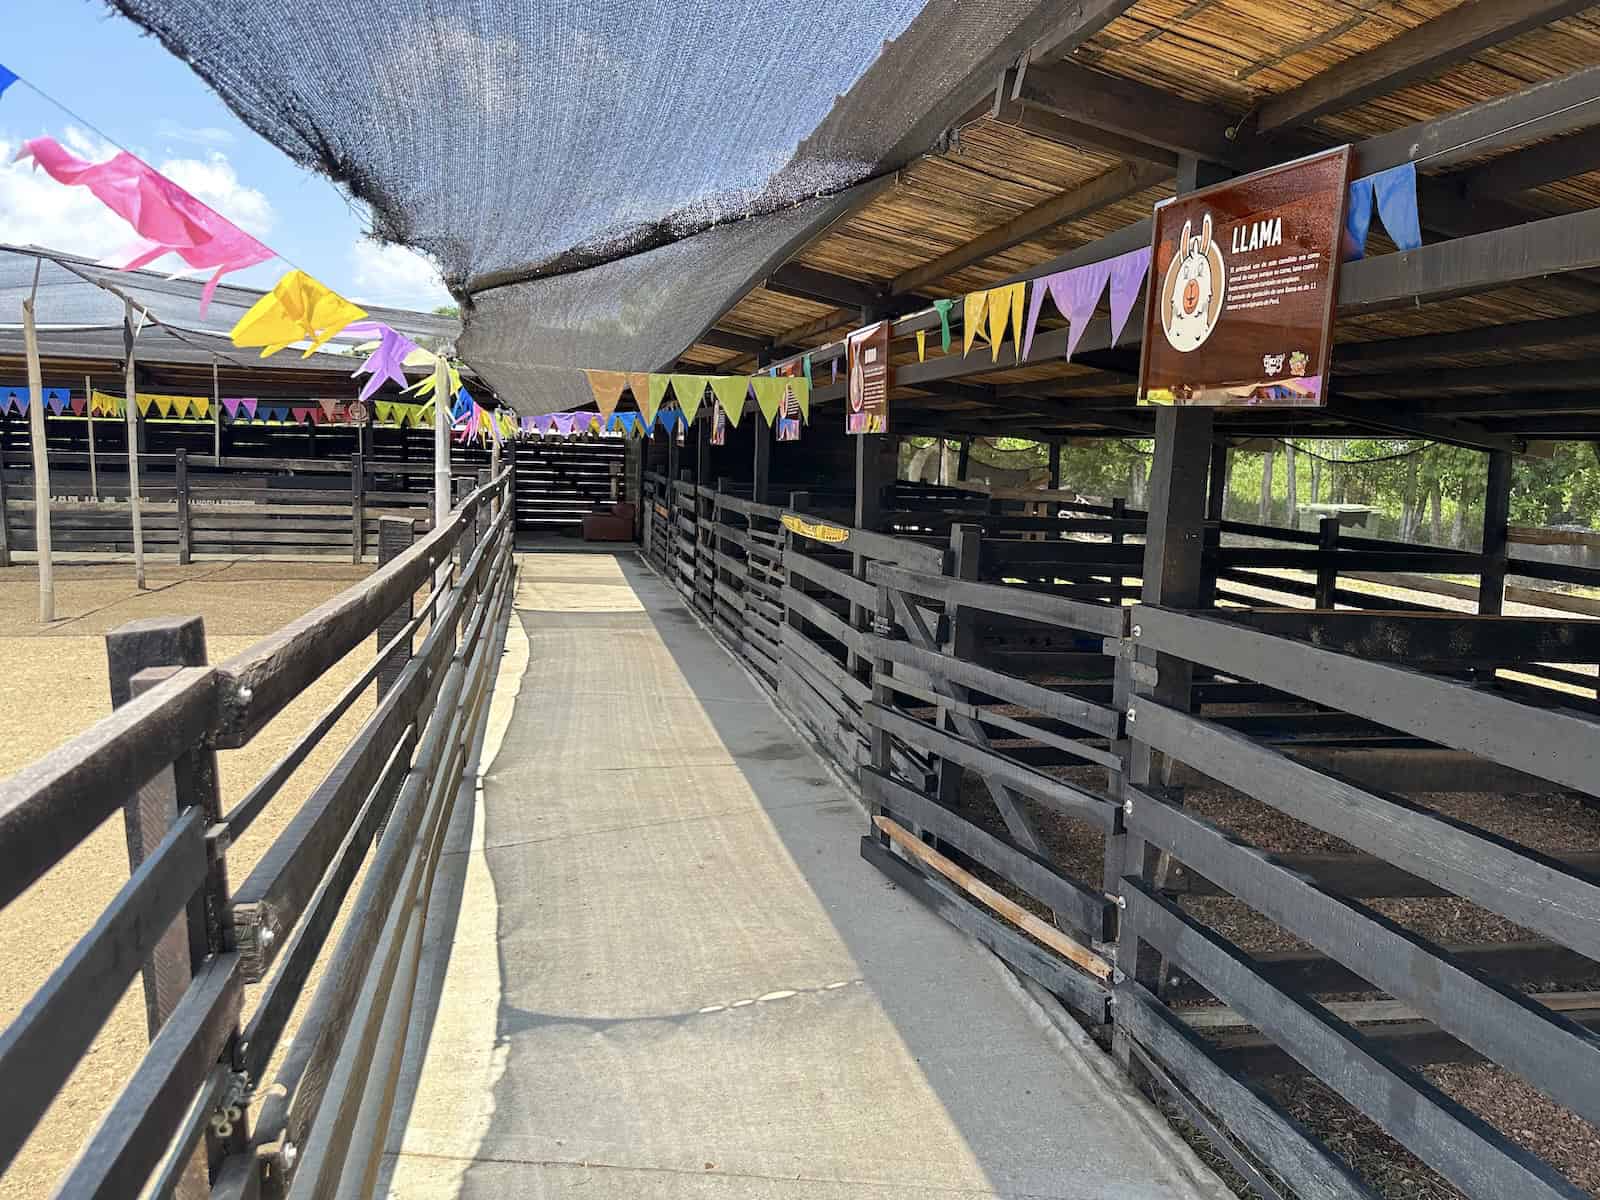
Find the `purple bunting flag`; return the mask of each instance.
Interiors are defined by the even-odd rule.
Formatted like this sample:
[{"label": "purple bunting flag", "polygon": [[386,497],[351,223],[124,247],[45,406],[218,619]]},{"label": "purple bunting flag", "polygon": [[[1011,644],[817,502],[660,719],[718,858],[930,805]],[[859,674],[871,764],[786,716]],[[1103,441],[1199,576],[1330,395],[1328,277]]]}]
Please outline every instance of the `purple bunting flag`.
[{"label": "purple bunting flag", "polygon": [[1128,320],[1150,266],[1152,249],[1147,246],[1110,260],[1111,340],[1113,347],[1119,339]]}]

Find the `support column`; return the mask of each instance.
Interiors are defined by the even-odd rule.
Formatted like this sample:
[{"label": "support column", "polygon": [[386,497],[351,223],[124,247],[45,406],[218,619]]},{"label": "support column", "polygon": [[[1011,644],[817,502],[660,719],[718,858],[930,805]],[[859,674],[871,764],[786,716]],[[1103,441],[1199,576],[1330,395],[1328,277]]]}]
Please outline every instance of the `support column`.
[{"label": "support column", "polygon": [[[1157,411],[1154,461],[1151,472],[1142,595],[1143,603],[1190,609],[1200,607],[1204,588],[1204,555],[1207,482],[1212,462],[1214,414],[1210,408],[1164,407]],[[1190,708],[1192,665],[1182,660],[1140,648],[1135,623],[1116,666],[1116,704],[1128,712],[1124,758],[1130,783],[1140,787],[1163,786],[1168,782],[1165,759],[1138,738],[1137,696],[1146,696],[1184,712]],[[1142,839],[1119,830],[1106,838],[1105,891],[1117,894],[1123,874],[1136,874],[1159,887],[1168,868],[1168,856],[1154,852]],[[1164,975],[1158,955],[1143,953],[1137,943],[1119,945],[1120,967],[1158,992]],[[1113,795],[1132,803],[1114,773],[1109,785]],[[1120,1060],[1129,1062],[1124,1037],[1116,1040]]]},{"label": "support column", "polygon": [[[1212,445],[1206,504],[1206,525],[1204,540],[1207,551],[1214,552],[1220,549],[1221,539],[1220,525],[1225,509],[1229,457],[1232,450],[1225,440],[1219,440]],[[1214,608],[1217,585],[1217,570],[1214,561],[1204,569],[1201,593],[1200,607]]]},{"label": "support column", "polygon": [[365,545],[364,528],[365,530],[364,495],[365,489],[363,455],[359,452],[352,456],[351,468],[352,522],[352,564],[359,564],[363,561]]},{"label": "support column", "polygon": [[1048,444],[1048,463],[1049,475],[1048,486],[1050,490],[1059,490],[1061,486],[1061,454],[1062,446],[1060,440],[1052,439]]},{"label": "support column", "polygon": [[752,418],[753,453],[752,498],[755,503],[764,504],[769,503],[770,485],[770,468],[772,441],[771,431],[763,427],[759,417]]},{"label": "support column", "polygon": [[968,476],[973,438],[969,436],[963,438],[959,444],[957,470],[957,482],[965,482]]},{"label": "support column", "polygon": [[[884,435],[856,435],[855,501],[853,519],[854,527],[875,531],[881,523],[882,491],[885,485],[885,462],[892,462],[896,440]],[[865,606],[852,602],[850,608],[850,623],[853,629],[863,630],[869,627],[873,613]],[[856,579],[864,579],[867,559],[859,553],[852,553],[852,573]],[[868,661],[853,650],[847,654],[847,666],[853,673]]]},{"label": "support column", "polygon": [[1512,482],[1512,459],[1508,451],[1492,451],[1489,455],[1482,541],[1482,559],[1478,611],[1482,614],[1498,615],[1502,613],[1508,553],[1509,502]]},{"label": "support column", "polygon": [[192,559],[192,542],[190,485],[186,450],[179,448],[175,454],[175,484],[177,509],[178,559],[179,565],[188,565]]}]

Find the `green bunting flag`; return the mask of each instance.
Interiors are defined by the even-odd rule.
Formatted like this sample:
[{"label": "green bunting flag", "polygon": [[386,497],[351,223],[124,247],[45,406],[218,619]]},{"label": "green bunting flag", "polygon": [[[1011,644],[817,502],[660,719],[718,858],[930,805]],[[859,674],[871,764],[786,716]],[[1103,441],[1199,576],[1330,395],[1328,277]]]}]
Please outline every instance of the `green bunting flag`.
[{"label": "green bunting flag", "polygon": [[645,401],[646,405],[644,414],[647,424],[653,424],[667,391],[670,379],[669,375],[652,373],[648,376],[647,395]]},{"label": "green bunting flag", "polygon": [[685,374],[675,374],[671,376],[673,392],[686,418],[690,423],[694,422],[711,377],[703,375]]},{"label": "green bunting flag", "polygon": [[941,347],[944,354],[949,352],[951,336],[950,325],[950,313],[955,301],[954,299],[935,300],[933,305],[939,316],[941,324]]},{"label": "green bunting flag", "polygon": [[808,388],[812,386],[813,376],[813,368],[812,355],[806,354],[802,360],[803,376],[806,382]]},{"label": "green bunting flag", "polygon": [[788,378],[759,375],[751,378],[750,382],[754,389],[757,403],[768,425],[773,423],[782,405],[785,392],[793,380]]},{"label": "green bunting flag", "polygon": [[742,376],[714,376],[709,378],[709,383],[717,403],[725,415],[729,424],[736,427],[742,414],[749,386],[749,378]]}]

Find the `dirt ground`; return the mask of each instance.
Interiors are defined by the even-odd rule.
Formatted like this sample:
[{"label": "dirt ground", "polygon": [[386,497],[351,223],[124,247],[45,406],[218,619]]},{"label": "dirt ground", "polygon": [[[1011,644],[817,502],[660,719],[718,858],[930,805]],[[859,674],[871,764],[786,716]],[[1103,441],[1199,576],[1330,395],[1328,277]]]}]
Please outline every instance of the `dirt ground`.
[{"label": "dirt ground", "polygon": [[[108,563],[56,569],[56,622],[45,628],[37,624],[37,575],[31,566],[0,570],[0,747],[0,777],[9,774],[90,726],[111,709],[103,635],[132,619],[163,615],[203,616],[211,661],[220,662],[364,577],[372,568],[332,562],[239,561],[149,565],[146,592],[135,590],[131,564]],[[0,915],[0,1028],[11,1021],[129,876],[122,816],[113,817]],[[0,1198],[42,1196],[74,1157],[147,1045],[141,985],[136,979],[49,1113],[0,1183]],[[245,748],[219,754],[224,809],[231,807],[369,662],[375,647],[367,643],[329,671]],[[370,690],[347,713],[228,855],[230,880],[239,884],[374,706]]]}]

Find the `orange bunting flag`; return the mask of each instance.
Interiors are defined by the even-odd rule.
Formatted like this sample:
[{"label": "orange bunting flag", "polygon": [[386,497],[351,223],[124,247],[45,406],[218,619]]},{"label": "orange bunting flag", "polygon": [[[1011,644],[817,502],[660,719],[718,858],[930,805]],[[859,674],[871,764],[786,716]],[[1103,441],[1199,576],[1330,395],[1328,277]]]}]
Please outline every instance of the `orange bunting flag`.
[{"label": "orange bunting flag", "polygon": [[584,369],[599,411],[602,424],[607,423],[617,406],[628,377],[621,371]]}]

